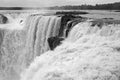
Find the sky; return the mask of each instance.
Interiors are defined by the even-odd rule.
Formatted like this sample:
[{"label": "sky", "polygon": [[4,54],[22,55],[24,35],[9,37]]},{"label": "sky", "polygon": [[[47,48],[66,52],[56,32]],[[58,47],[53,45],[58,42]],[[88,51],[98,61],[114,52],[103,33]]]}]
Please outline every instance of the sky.
[{"label": "sky", "polygon": [[55,6],[70,5],[75,5],[88,4],[92,5],[99,4],[111,3],[116,2],[120,2],[120,0],[0,0],[0,7],[44,7]]}]

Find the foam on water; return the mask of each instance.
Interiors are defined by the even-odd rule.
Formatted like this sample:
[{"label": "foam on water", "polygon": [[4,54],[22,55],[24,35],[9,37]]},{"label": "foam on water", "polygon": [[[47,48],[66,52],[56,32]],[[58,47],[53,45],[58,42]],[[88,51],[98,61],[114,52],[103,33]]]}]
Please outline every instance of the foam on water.
[{"label": "foam on water", "polygon": [[[25,23],[25,18],[20,17],[20,16],[16,18],[14,18],[8,14],[4,15],[8,18],[8,23],[4,24],[0,24],[0,28],[3,29],[16,30],[20,30],[24,28],[25,24],[24,21]],[[21,23],[21,21],[22,21],[22,22]]]},{"label": "foam on water", "polygon": [[69,34],[68,38],[62,42],[63,43],[59,46],[53,51],[49,51],[36,58],[32,64],[21,74],[21,80],[120,80],[120,25],[110,24],[112,25],[103,25],[101,29],[97,26],[92,27],[90,22],[83,22],[78,24],[74,27],[73,28]]},{"label": "foam on water", "polygon": [[56,36],[60,27],[61,17],[53,16],[49,16],[35,15],[35,14],[27,16],[21,15],[18,16],[14,15],[13,16],[13,17],[8,14],[6,15],[8,19],[8,23],[4,24],[0,24],[0,80],[19,80],[20,73],[27,67],[29,66],[29,65],[33,60],[36,56],[39,56],[46,51],[49,50],[49,46],[48,45],[47,40],[49,37]]}]

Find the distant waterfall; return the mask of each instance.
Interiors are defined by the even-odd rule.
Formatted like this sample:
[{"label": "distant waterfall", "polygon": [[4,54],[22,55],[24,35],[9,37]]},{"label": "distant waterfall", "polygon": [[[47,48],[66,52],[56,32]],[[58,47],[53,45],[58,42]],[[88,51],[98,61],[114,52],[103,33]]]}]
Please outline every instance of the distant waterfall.
[{"label": "distant waterfall", "polygon": [[120,80],[120,25],[115,24],[107,25],[102,25],[102,27],[96,26],[98,25],[92,26],[91,27],[92,23],[88,21],[77,24],[77,25],[72,28],[72,29],[68,35],[68,38],[64,40],[60,46],[56,47],[57,48],[53,51],[49,51],[38,57],[36,57],[36,59],[34,61],[29,67],[22,75],[22,79],[20,80]]},{"label": "distant waterfall", "polygon": [[[27,67],[36,56],[39,56],[46,51],[50,49],[49,48],[47,40],[49,37],[58,35],[60,26],[61,19],[60,17],[52,16],[48,16],[34,15],[30,15],[26,20],[24,28],[19,30],[19,28],[17,31],[17,28],[18,27],[13,25],[16,29],[0,29],[0,63],[0,80],[18,80],[20,72]],[[8,25],[6,28],[9,27]]]}]

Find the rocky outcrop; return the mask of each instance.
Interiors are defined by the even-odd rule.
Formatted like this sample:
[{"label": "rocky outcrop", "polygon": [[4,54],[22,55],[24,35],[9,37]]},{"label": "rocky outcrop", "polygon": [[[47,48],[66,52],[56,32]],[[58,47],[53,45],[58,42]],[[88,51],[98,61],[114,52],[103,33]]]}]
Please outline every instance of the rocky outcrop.
[{"label": "rocky outcrop", "polygon": [[56,12],[57,15],[62,14],[69,14],[67,15],[71,14],[69,15],[75,15],[86,14],[90,14],[88,12],[78,11],[59,11],[61,12]]},{"label": "rocky outcrop", "polygon": [[69,36],[68,35],[68,34],[73,27],[77,24],[86,20],[86,18],[81,18],[83,17],[79,18],[76,18],[72,20],[67,22],[65,33],[65,37]]},{"label": "rocky outcrop", "polygon": [[59,35],[58,36],[62,37],[64,34],[64,29],[66,29],[66,26],[69,20],[70,21],[76,19],[82,19],[82,17],[81,16],[77,16],[69,14],[66,14],[62,16],[61,21],[61,25],[59,31]]},{"label": "rocky outcrop", "polygon": [[[64,14],[66,15],[61,16],[61,23],[58,36],[50,37],[48,39],[48,43],[51,50],[52,50],[60,44],[62,40],[64,40],[64,39],[65,38],[69,35],[68,34],[73,27],[80,22],[84,21],[87,19],[80,16],[73,15],[69,14]],[[64,37],[64,38],[61,38],[63,37]]]},{"label": "rocky outcrop", "polygon": [[48,38],[48,43],[51,50],[52,50],[59,45],[60,45],[62,40],[64,40],[64,38],[62,38],[55,36],[57,37],[52,37]]},{"label": "rocky outcrop", "polygon": [[7,17],[1,14],[0,15],[0,24],[4,24],[7,23],[8,19]]}]

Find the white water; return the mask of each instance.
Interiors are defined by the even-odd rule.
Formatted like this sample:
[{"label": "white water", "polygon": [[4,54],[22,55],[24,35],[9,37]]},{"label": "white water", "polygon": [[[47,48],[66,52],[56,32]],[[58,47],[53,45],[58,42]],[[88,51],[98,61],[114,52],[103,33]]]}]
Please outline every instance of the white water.
[{"label": "white water", "polygon": [[18,17],[14,19],[13,17],[8,14],[4,15],[8,18],[8,22],[5,24],[0,24],[0,28],[3,29],[15,30],[13,29],[18,30],[24,29],[22,28],[26,25],[25,24],[24,22],[20,23],[21,20],[25,21],[25,18],[21,18],[19,15]]},{"label": "white water", "polygon": [[[119,57],[120,57],[119,51],[120,45],[120,25],[112,25],[106,26],[104,25],[102,29],[100,29],[96,26],[94,27],[90,27],[90,23],[89,22],[81,23],[75,26],[70,33],[68,37],[63,43],[62,45],[57,47],[54,51],[50,51],[46,52],[49,49],[47,41],[47,38],[53,36],[57,35],[60,25],[60,19],[59,17],[51,16],[43,16],[39,15],[33,16],[23,15],[21,16],[15,15],[15,18],[11,18],[11,16],[10,15],[6,15],[9,19],[9,23],[5,25],[0,24],[0,76],[0,80],[19,80],[20,76],[20,74],[22,75],[21,80],[96,80],[94,79],[103,80],[119,80],[118,78],[120,75],[120,61]],[[23,20],[23,23],[20,23],[21,20]],[[23,70],[27,68],[26,72]],[[119,18],[119,15],[117,15],[117,18]],[[35,56],[41,56],[39,57],[35,58],[37,57]]]},{"label": "white water", "polygon": [[21,80],[120,80],[120,25],[114,25],[116,24],[108,25],[104,25],[101,29],[97,26],[91,27],[90,25],[92,24],[89,22],[84,22],[76,25],[71,31],[67,39],[63,41],[64,42],[53,51],[49,51],[36,58],[31,64],[28,69],[21,74],[22,75]]},{"label": "white water", "polygon": [[[36,56],[39,56],[46,51],[49,50],[48,44],[47,42],[47,38],[54,36],[58,34],[58,32],[57,32],[60,26],[60,22],[61,18],[60,17],[52,16],[43,16],[39,15],[33,16],[34,15],[29,16],[25,16],[28,18],[26,19],[23,17],[19,17],[13,18],[9,15],[5,15],[9,18],[9,23],[3,25],[2,23],[0,26],[0,80],[19,80],[20,73],[33,61]],[[21,20],[23,20],[23,23],[20,23]]]}]

